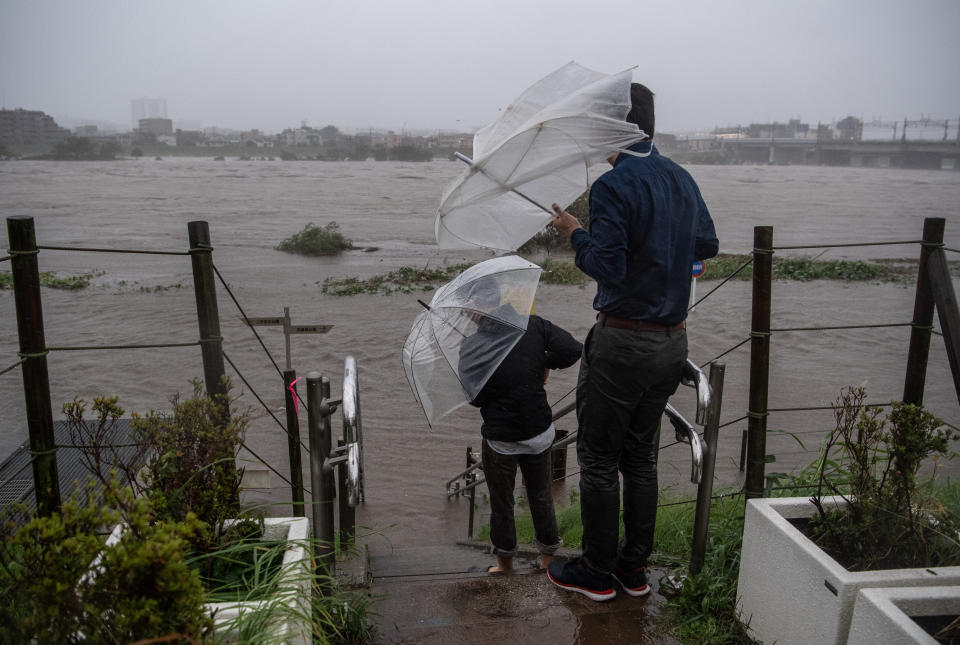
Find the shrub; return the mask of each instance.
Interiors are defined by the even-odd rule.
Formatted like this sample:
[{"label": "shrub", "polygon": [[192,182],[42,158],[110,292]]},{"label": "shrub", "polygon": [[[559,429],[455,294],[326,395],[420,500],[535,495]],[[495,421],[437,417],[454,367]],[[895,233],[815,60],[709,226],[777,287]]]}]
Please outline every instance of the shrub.
[{"label": "shrub", "polygon": [[[21,526],[5,521],[0,529],[0,620],[3,642],[75,643],[123,643],[173,634],[207,642],[212,634],[212,619],[204,607],[204,592],[198,575],[187,566],[183,553],[185,544],[202,526],[193,515],[180,522],[156,522],[150,503],[112,481],[105,493],[106,504],[94,500],[82,505],[77,496],[64,503],[60,512],[47,517],[34,517]],[[118,521],[124,521],[130,529],[118,543],[105,549],[98,533]],[[92,569],[91,564],[97,556],[101,557]]]},{"label": "shrub", "polygon": [[[240,642],[273,642],[264,629],[292,617],[306,620],[316,631],[314,642],[366,642],[370,634],[367,610],[372,598],[334,589],[338,582],[310,567],[288,568],[303,587],[325,590],[308,597],[279,588],[283,556],[289,544],[264,539],[262,521],[240,508],[238,495],[241,475],[232,464],[249,417],[246,413],[227,415],[228,396],[209,396],[195,380],[193,397],[183,400],[174,396],[172,414],[131,415],[136,451],[121,451],[111,446],[115,424],[124,413],[116,397],[96,397],[91,405],[77,398],[63,407],[74,444],[83,445],[82,462],[106,492],[82,514],[83,523],[63,539],[54,540],[55,552],[67,555],[83,547],[72,568],[58,567],[65,574],[51,583],[54,589],[72,589],[102,545],[94,532],[119,521],[127,526],[120,543],[103,551],[95,580],[107,591],[91,601],[77,600],[78,611],[55,610],[66,617],[59,632],[22,632],[52,637],[37,642],[75,642],[61,637],[75,632],[105,634],[105,641],[88,638],[88,642],[128,642],[142,638],[167,636],[202,639],[212,634],[212,623],[203,603],[225,601],[264,601],[217,628],[216,637],[239,635]],[[12,591],[11,610],[32,616],[29,610],[46,589],[27,587],[27,567],[14,564],[4,570],[20,570],[23,584]],[[120,472],[139,493],[138,498],[130,487],[120,493],[111,472]],[[111,630],[98,632],[85,621],[102,620],[100,614],[112,621]],[[21,547],[10,552],[24,563],[36,558],[35,552]],[[0,571],[0,601],[7,586]],[[41,625],[50,618],[44,614],[29,625]],[[23,538],[24,544],[36,544],[36,534]],[[69,592],[62,597],[65,603],[74,602]],[[85,612],[95,606],[98,613],[87,616]]]},{"label": "shrub", "polygon": [[309,222],[302,231],[291,236],[276,246],[276,250],[292,253],[297,253],[305,255],[325,255],[334,254],[342,250],[352,248],[352,242],[343,236],[336,222],[331,222],[321,228]]},{"label": "shrub", "polygon": [[[917,477],[923,462],[930,457],[940,458],[948,455],[949,443],[959,436],[930,413],[915,405],[893,402],[891,411],[884,416],[879,408],[865,406],[865,389],[851,387],[843,391],[834,405],[836,427],[828,436],[819,465],[818,486],[812,501],[818,510],[809,527],[815,542],[847,568],[860,571],[893,568],[938,566],[960,561],[960,541],[956,538],[960,520],[944,511],[944,507],[935,497],[933,476],[923,482]],[[825,509],[821,500],[824,493],[843,496],[844,502],[838,509]]]}]

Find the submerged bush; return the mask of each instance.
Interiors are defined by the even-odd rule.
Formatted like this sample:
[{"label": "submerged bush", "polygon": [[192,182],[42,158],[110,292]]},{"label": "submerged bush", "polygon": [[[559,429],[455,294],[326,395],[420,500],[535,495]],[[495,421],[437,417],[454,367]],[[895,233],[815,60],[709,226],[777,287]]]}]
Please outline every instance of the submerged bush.
[{"label": "submerged bush", "polygon": [[291,236],[275,247],[276,250],[307,255],[323,255],[334,254],[342,250],[352,248],[352,241],[343,236],[337,223],[332,221],[323,227],[319,227],[309,222],[302,231]]}]

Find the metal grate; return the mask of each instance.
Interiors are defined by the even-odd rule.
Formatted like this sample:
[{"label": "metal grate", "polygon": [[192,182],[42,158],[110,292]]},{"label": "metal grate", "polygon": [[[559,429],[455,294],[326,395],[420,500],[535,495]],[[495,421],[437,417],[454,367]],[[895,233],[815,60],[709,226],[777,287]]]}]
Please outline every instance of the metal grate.
[{"label": "metal grate", "polygon": [[0,480],[0,507],[5,507],[11,504],[21,502],[27,495],[33,491],[33,483],[31,479],[17,479],[13,480]]},{"label": "metal grate", "polygon": [[[21,502],[25,504],[29,512],[35,511],[36,504],[28,446],[25,442],[0,464],[0,511],[13,503]],[[76,492],[84,493],[91,476],[84,464],[81,451],[71,438],[69,427],[66,421],[54,421],[54,434],[55,444],[60,447],[57,451],[57,465],[61,499],[66,501]],[[136,455],[137,449],[133,445],[133,436],[130,419],[119,419],[106,439],[107,444],[119,446],[118,452],[121,459],[130,460]]]}]

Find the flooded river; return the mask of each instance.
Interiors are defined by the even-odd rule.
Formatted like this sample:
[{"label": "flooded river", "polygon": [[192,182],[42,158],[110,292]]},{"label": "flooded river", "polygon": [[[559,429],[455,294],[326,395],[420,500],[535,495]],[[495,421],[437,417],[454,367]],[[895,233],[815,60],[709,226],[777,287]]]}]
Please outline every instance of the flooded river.
[{"label": "flooded river", "polygon": [[[96,163],[0,162],[0,211],[35,217],[39,245],[186,252],[188,221],[209,221],[215,264],[248,316],[278,316],[289,306],[294,324],[333,324],[329,334],[292,337],[293,366],[301,376],[314,369],[330,377],[335,392],[341,387],[344,357],[355,356],[359,370],[364,434],[367,501],[357,521],[382,535],[383,545],[440,542],[466,536],[466,503],[445,499],[443,483],[462,468],[466,446],[479,447],[479,412],[467,406],[430,430],[404,379],[400,358],[402,344],[420,307],[416,295],[332,297],[321,294],[319,283],[326,277],[371,276],[404,266],[433,266],[485,259],[490,254],[437,251],[433,236],[434,215],[443,186],[462,169],[456,162],[402,163],[329,163],[165,158]],[[960,173],[817,167],[691,166],[716,223],[722,253],[749,253],[755,225],[773,225],[775,246],[919,240],[924,217],[945,217],[947,246],[960,249]],[[96,273],[89,288],[78,293],[43,289],[46,342],[53,347],[191,342],[198,338],[190,261],[188,257],[45,251],[40,253],[41,270],[69,274]],[[902,396],[909,327],[879,328],[773,334],[769,406],[778,409],[830,405],[843,387],[865,383],[871,403]],[[168,408],[171,395],[190,392],[190,379],[203,375],[198,348],[53,352],[48,356],[54,412],[75,396],[117,395],[128,412]],[[774,284],[773,328],[909,323],[913,308],[913,285],[824,282]],[[248,446],[282,472],[288,473],[286,435],[255,399],[251,387],[282,420],[283,390],[279,376],[222,286],[217,285],[225,350],[250,387],[231,370],[239,407],[249,407],[254,418],[247,437]],[[750,337],[750,283],[732,280],[690,314],[690,357],[702,365]],[[736,485],[747,398],[749,343],[721,358],[727,365],[716,486]],[[831,423],[831,412],[772,412],[767,451],[778,456],[768,471],[805,465]],[[592,288],[540,285],[536,310],[582,339],[592,323]],[[333,220],[359,248],[334,257],[310,258],[275,251],[275,245],[311,222],[322,226]],[[960,426],[960,411],[941,337],[933,337],[925,404],[949,423]],[[27,438],[19,370],[0,376],[0,454],[6,455]],[[689,453],[683,446],[664,446],[660,481],[690,498]],[[12,291],[0,291],[0,370],[18,361]],[[829,249],[822,258],[917,258],[918,244]],[[551,401],[570,402],[577,367],[553,374],[547,387]],[[258,328],[276,362],[284,365],[284,342],[279,328]],[[693,391],[682,387],[674,406],[693,420]],[[272,474],[269,500],[289,500],[280,478]],[[718,283],[700,282],[696,293],[701,296]],[[572,415],[557,423],[560,428],[575,429]],[[821,249],[781,252],[817,256]],[[573,448],[567,472],[577,471]]]}]

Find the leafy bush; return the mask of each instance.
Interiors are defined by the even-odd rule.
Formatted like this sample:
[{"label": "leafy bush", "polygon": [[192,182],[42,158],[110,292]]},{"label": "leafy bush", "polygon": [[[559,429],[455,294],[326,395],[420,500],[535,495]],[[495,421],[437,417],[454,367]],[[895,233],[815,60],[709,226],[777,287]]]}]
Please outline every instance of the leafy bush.
[{"label": "leafy bush", "polygon": [[[258,606],[217,627],[217,639],[226,634],[239,635],[239,642],[271,642],[264,629],[288,618],[303,619],[316,630],[315,642],[366,642],[371,634],[366,610],[374,599],[335,589],[337,582],[310,567],[297,566],[294,574],[305,588],[323,588],[325,593],[304,597],[286,590],[276,597],[283,556],[288,544],[263,539],[263,522],[240,509],[238,492],[242,474],[234,468],[234,458],[249,418],[246,413],[227,415],[227,396],[208,396],[196,380],[192,397],[184,401],[174,396],[172,414],[132,415],[136,451],[124,454],[109,445],[113,427],[124,413],[116,397],[96,397],[92,405],[78,398],[64,406],[73,443],[85,446],[81,454],[85,467],[109,492],[116,488],[110,469],[125,476],[138,493],[111,494],[88,512],[100,509],[103,515],[94,516],[64,541],[59,550],[67,554],[74,542],[86,547],[69,578],[59,579],[55,587],[66,589],[84,572],[102,544],[93,532],[119,520],[128,525],[117,558],[104,551],[104,581],[123,580],[127,584],[112,591],[119,616],[113,620],[139,625],[149,618],[142,606],[155,607],[157,630],[137,632],[139,638],[169,635],[201,638],[212,624],[206,612],[200,625],[173,623],[165,606],[178,607],[178,617],[191,617],[191,603],[264,600]],[[154,566],[157,588],[144,587],[136,582],[140,570],[159,559],[179,577],[169,581],[166,572]],[[17,602],[9,603],[18,610],[29,603],[43,604],[45,588],[17,591]],[[75,615],[60,634],[78,629]],[[124,636],[107,642],[129,642],[137,638]],[[140,464],[145,456],[148,464],[141,472]],[[240,518],[236,523],[225,523],[227,518]],[[152,553],[155,560],[143,560]]]},{"label": "leafy bush", "polygon": [[321,228],[309,222],[302,231],[291,236],[275,247],[276,250],[292,253],[297,253],[305,255],[326,255],[338,253],[339,251],[352,248],[352,241],[343,236],[336,222],[331,222]]},{"label": "leafy bush", "polygon": [[[174,635],[209,643],[212,633],[212,619],[204,607],[204,592],[198,575],[187,566],[183,553],[186,544],[203,526],[192,514],[182,522],[156,521],[149,500],[134,497],[130,488],[121,488],[114,480],[105,492],[106,504],[94,500],[82,505],[76,497],[64,503],[60,512],[47,517],[34,517],[21,526],[7,520],[0,527],[0,618],[3,642],[74,643],[118,643]],[[99,532],[121,520],[130,528],[117,544],[104,548]],[[99,556],[96,566],[90,564]]]},{"label": "leafy bush", "polygon": [[[122,473],[138,494],[150,499],[158,520],[183,521],[189,513],[196,516],[209,528],[195,536],[193,546],[204,553],[218,547],[224,520],[240,516],[239,492],[242,476],[234,462],[250,417],[244,413],[228,414],[229,400],[227,395],[208,395],[199,381],[193,381],[194,395],[185,401],[176,396],[171,400],[172,414],[151,411],[143,416],[133,413],[131,425],[137,450],[122,458],[117,451],[108,448],[110,429],[124,413],[116,397],[96,397],[91,408],[98,418],[94,424],[84,418],[89,406],[87,402],[77,398],[63,406],[70,434],[76,444],[87,446],[80,456],[90,474],[103,484],[111,469]],[[139,472],[140,464],[145,457],[147,465]]]},{"label": "leafy bush", "polygon": [[[960,518],[949,514],[935,496],[933,476],[922,483],[917,475],[925,459],[949,456],[949,442],[960,437],[932,414],[915,405],[893,402],[891,411],[882,417],[881,409],[866,406],[864,388],[844,389],[834,405],[836,427],[828,436],[819,465],[818,488],[812,500],[818,510],[809,527],[814,541],[847,568],[860,571],[893,568],[938,566],[960,562],[960,542],[957,538]],[[825,493],[843,496],[844,503],[836,509],[826,509],[820,500]]]}]

